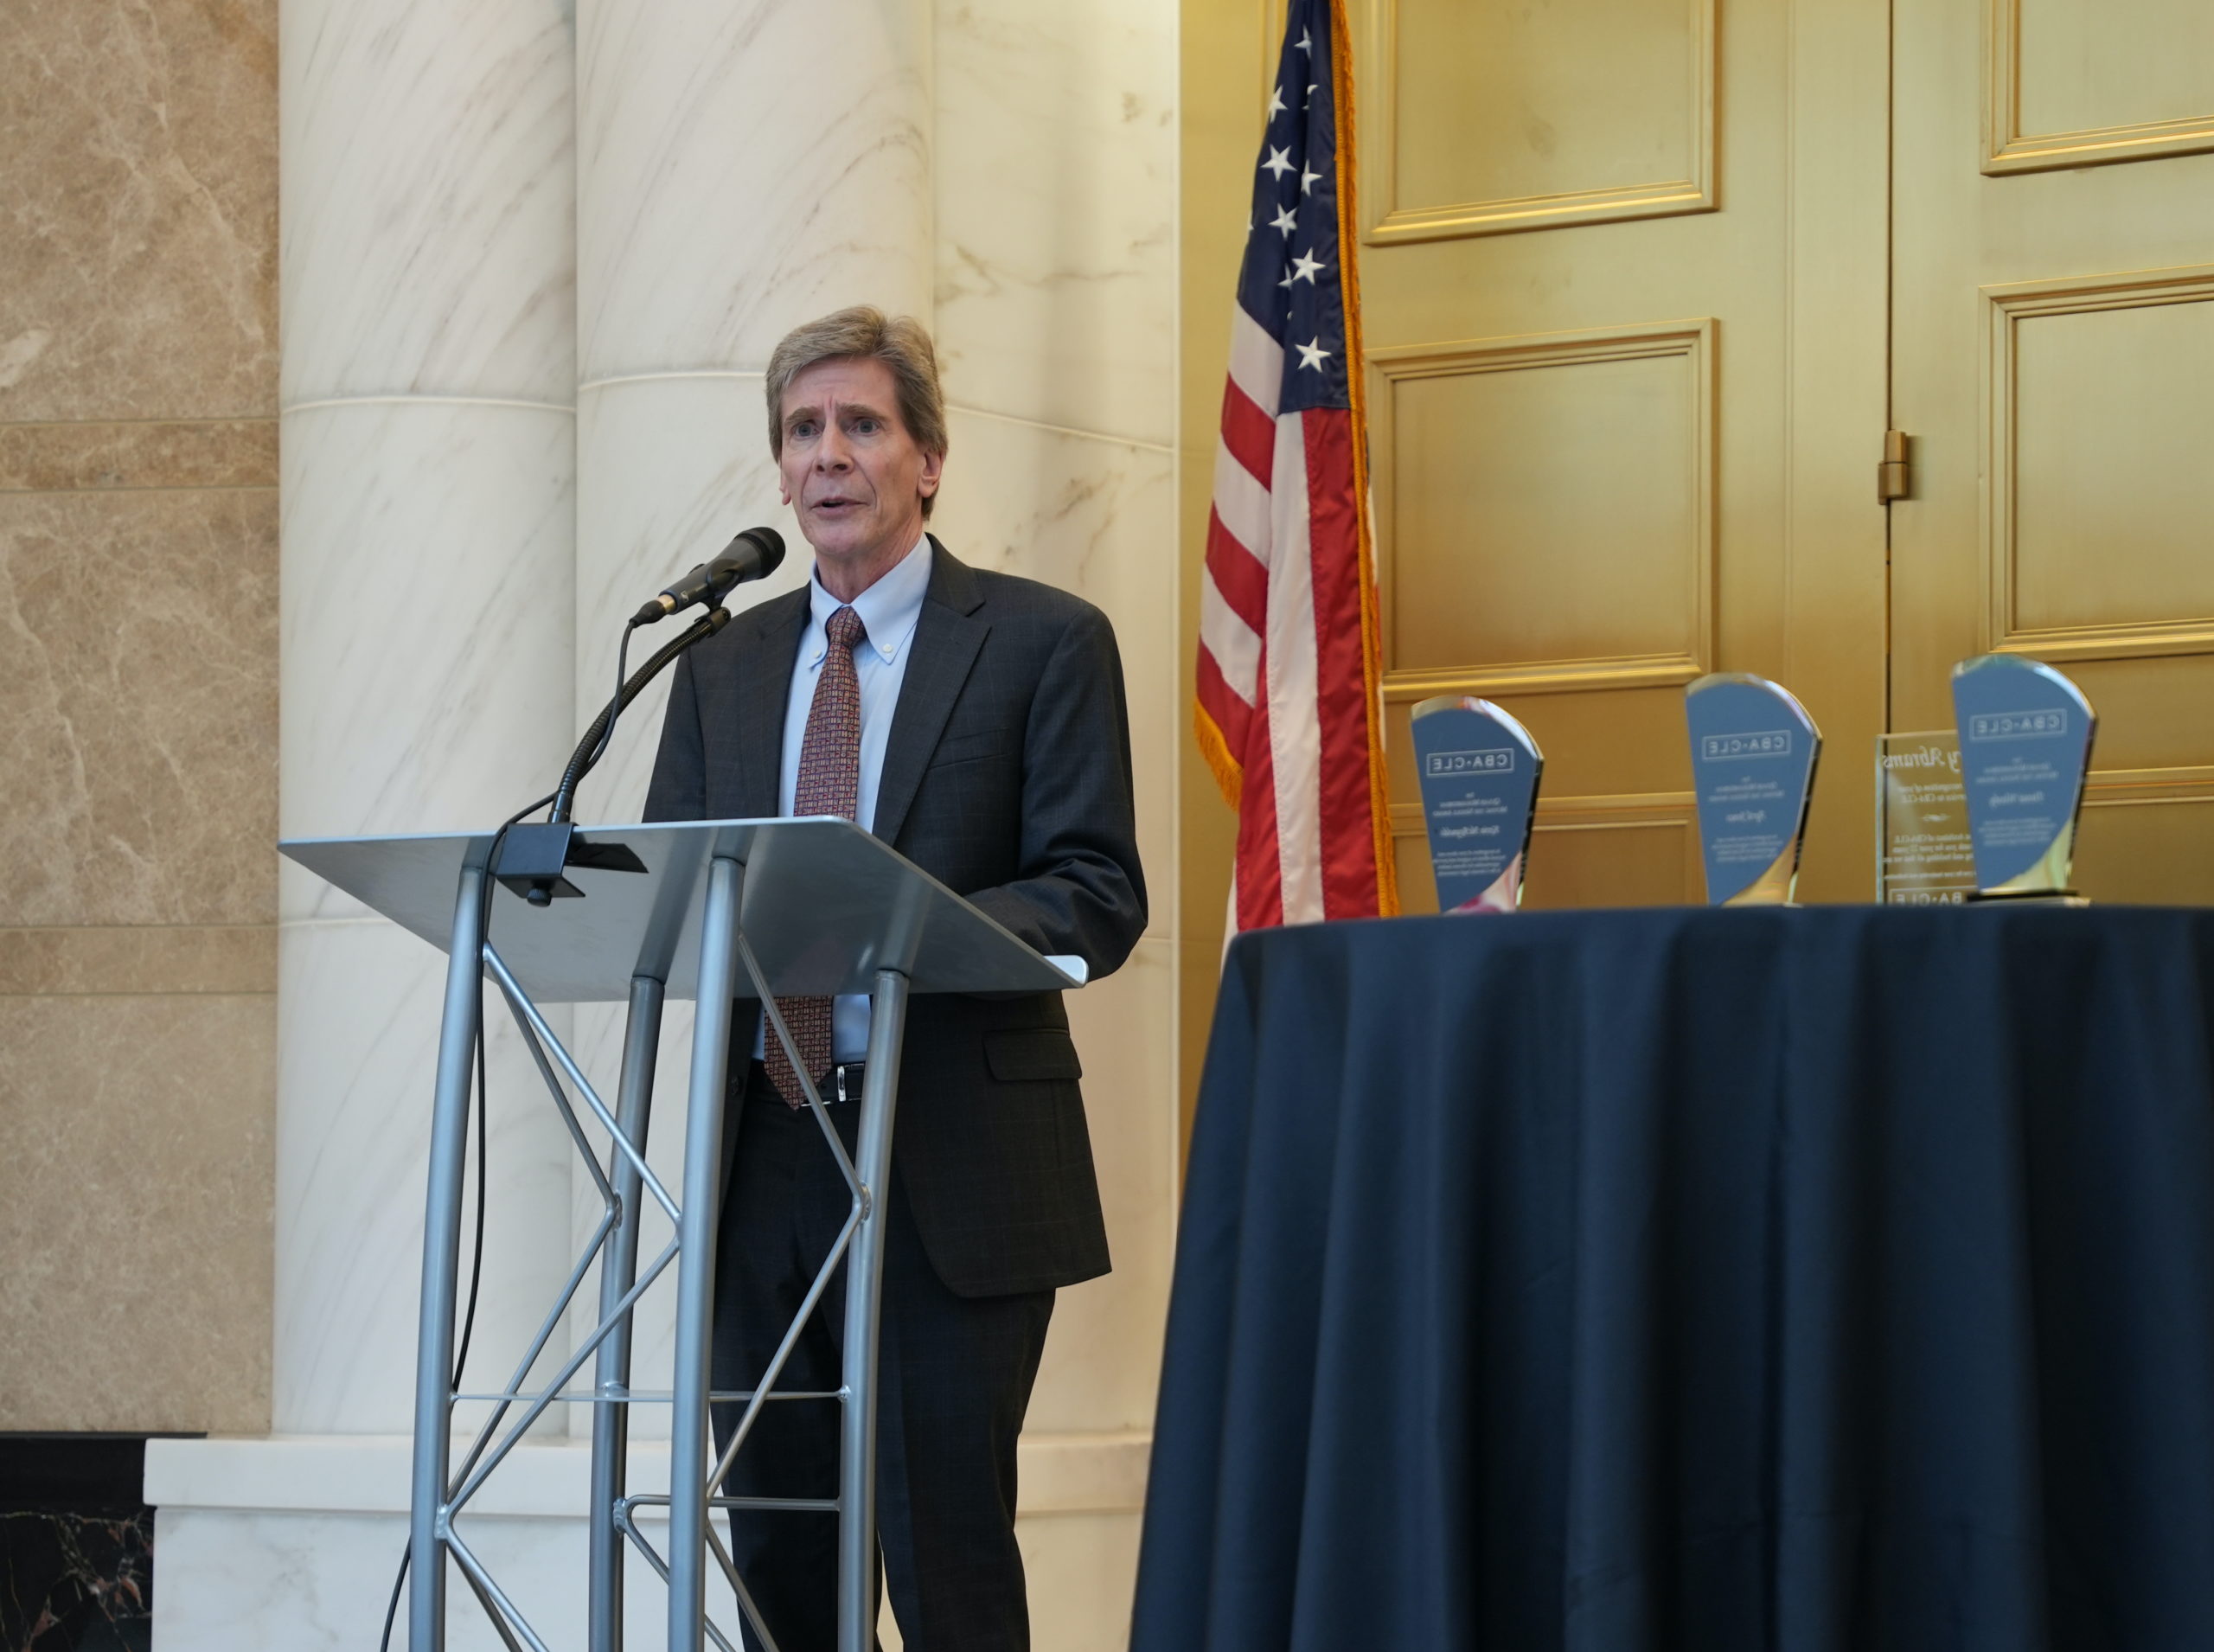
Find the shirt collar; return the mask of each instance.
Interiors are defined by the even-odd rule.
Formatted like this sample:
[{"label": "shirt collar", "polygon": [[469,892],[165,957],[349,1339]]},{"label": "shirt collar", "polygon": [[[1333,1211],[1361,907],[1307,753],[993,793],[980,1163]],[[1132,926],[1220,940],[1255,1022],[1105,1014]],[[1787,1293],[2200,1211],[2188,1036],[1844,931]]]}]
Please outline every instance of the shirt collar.
[{"label": "shirt collar", "polygon": [[[916,628],[927,592],[931,567],[931,550],[926,533],[897,564],[858,596],[851,605],[865,627],[867,644],[886,665],[893,663]],[[823,587],[812,571],[809,581],[811,616],[805,663],[809,669],[817,667],[828,650],[827,621],[843,604]]]}]

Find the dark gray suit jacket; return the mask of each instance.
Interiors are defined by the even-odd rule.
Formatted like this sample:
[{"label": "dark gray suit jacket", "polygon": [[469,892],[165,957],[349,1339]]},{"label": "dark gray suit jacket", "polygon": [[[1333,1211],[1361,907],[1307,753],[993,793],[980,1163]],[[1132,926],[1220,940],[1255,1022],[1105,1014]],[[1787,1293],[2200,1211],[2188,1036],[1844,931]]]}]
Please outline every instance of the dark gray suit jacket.
[{"label": "dark gray suit jacket", "polygon": [[[1127,714],[1118,651],[1107,618],[1080,599],[1030,580],[966,567],[932,538],[933,569],[904,677],[879,785],[874,833],[1041,952],[1083,956],[1095,979],[1120,966],[1142,932],[1148,912],[1136,840]],[[1001,997],[918,996],[910,1003],[895,1132],[894,1166],[931,1263],[950,1290],[970,1297],[1059,1287],[1106,1272],[1110,1265],[1072,1042],[1059,994]],[[745,611],[678,664],[645,811],[649,821],[775,816],[789,685],[810,610],[805,587]],[[758,1012],[750,999],[737,1005],[732,1049],[751,1049]]]}]

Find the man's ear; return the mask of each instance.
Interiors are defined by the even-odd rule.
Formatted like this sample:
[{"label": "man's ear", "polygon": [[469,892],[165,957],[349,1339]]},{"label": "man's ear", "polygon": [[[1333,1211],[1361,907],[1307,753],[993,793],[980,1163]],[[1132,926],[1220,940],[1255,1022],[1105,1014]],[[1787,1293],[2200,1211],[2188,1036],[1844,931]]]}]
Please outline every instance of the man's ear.
[{"label": "man's ear", "polygon": [[925,497],[934,496],[941,482],[944,454],[926,451],[923,457],[923,464],[918,480],[918,491]]},{"label": "man's ear", "polygon": [[779,498],[780,503],[789,506],[793,503],[793,496],[789,482],[779,464],[777,469]]}]

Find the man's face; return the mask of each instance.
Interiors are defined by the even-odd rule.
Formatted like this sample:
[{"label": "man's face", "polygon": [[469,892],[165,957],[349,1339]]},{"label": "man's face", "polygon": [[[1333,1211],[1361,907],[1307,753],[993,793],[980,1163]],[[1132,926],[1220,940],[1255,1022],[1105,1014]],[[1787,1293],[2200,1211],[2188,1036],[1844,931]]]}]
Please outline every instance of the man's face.
[{"label": "man's face", "polygon": [[943,458],[922,451],[899,417],[893,375],[884,362],[871,358],[819,362],[795,375],[781,399],[780,497],[796,510],[802,532],[824,564],[873,576],[887,569],[919,540],[923,530],[922,501],[937,489]]}]

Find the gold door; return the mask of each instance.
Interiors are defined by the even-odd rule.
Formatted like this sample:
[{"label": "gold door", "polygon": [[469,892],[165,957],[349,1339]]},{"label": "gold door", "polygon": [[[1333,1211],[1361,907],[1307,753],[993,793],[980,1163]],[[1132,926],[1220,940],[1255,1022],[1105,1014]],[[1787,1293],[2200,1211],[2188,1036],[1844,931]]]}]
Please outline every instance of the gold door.
[{"label": "gold door", "polygon": [[1547,758],[1527,885],[1532,906],[1648,904],[1703,900],[1682,704],[1684,685],[1710,669],[1750,670],[1785,682],[1808,704],[1827,738],[1801,898],[1865,899],[1869,888],[1872,743],[1884,720],[1884,515],[1872,483],[1884,420],[1884,25],[1834,0],[1576,0],[1536,8],[1441,0],[1366,0],[1360,72],[1363,290],[1395,832],[1405,908],[1435,909],[1405,720],[1412,702],[1443,692],[1494,698],[1530,727]]},{"label": "gold door", "polygon": [[1913,0],[1895,16],[1892,423],[1912,438],[1912,496],[1892,505],[1891,726],[1903,730],[1951,726],[1948,670],[1960,657],[1996,648],[2048,661],[2078,682],[2101,716],[2094,774],[2080,835],[2076,883],[2095,899],[2214,902],[2214,7],[2205,0]]}]

